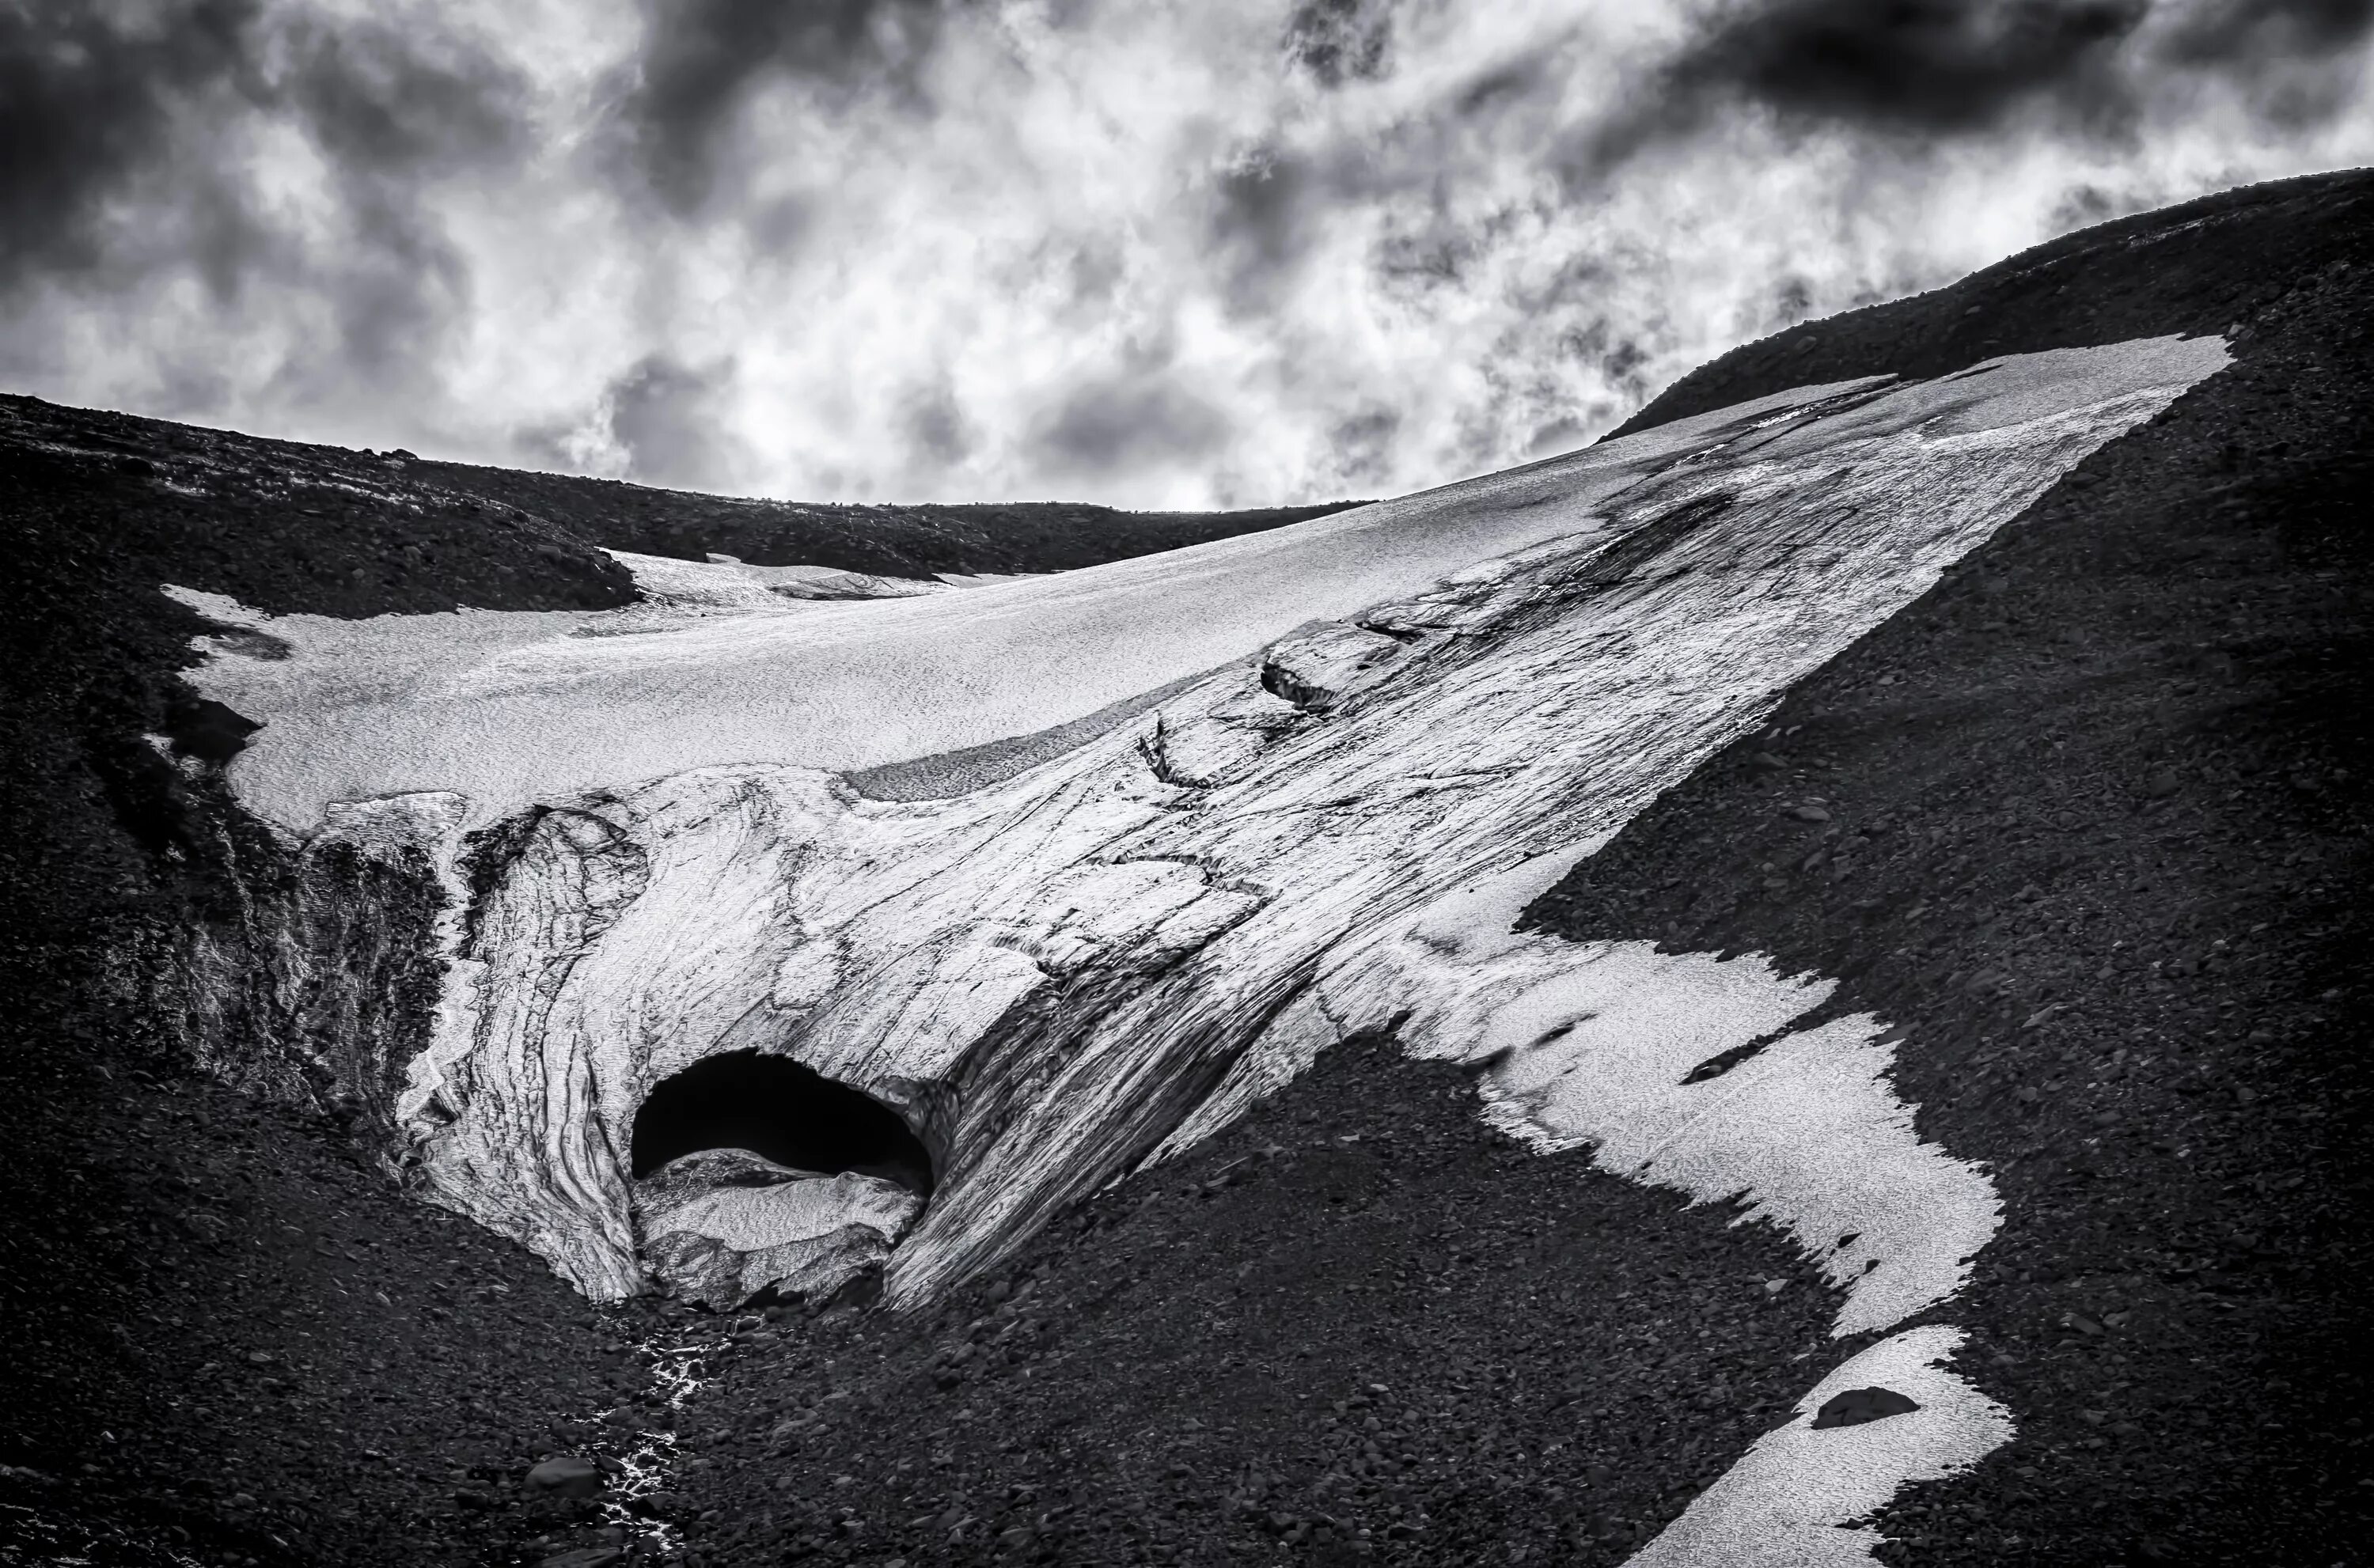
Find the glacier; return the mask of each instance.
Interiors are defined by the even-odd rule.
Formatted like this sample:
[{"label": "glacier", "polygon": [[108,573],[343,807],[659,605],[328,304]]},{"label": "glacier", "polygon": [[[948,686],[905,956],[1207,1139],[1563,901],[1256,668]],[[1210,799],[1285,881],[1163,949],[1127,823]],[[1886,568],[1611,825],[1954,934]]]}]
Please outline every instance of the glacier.
[{"label": "glacier", "polygon": [[[821,1292],[874,1270],[892,1306],[921,1305],[1001,1260],[1070,1202],[1210,1134],[1347,1036],[1389,1031],[1407,1051],[1475,1064],[1486,1117],[1537,1149],[1587,1147],[1599,1165],[1780,1225],[1839,1290],[1838,1334],[1886,1334],[1954,1294],[2001,1219],[1986,1173],[1921,1139],[1886,1077],[1897,1036],[1863,1013],[1802,1026],[1831,982],[1638,942],[1572,943],[1512,930],[1522,906],[1717,750],[1760,726],[1785,690],[1910,603],[2078,463],[2227,362],[2218,339],[2157,339],[2001,358],[1933,381],[1870,380],[1803,389],[1481,479],[1274,531],[1073,573],[906,591],[754,568],[629,560],[648,602],[617,612],[269,617],[217,596],[169,589],[218,626],[193,684],[264,726],[228,771],[236,797],[310,856],[334,849],[434,867],[441,996],[388,1107],[397,1161],[428,1197],[531,1246],[593,1297],[620,1298],[652,1280],[720,1304],[761,1281]],[[1759,1530],[1774,1562],[1828,1561],[1856,1532],[1776,1538],[1854,1517],[1903,1480],[1969,1462],[2009,1433],[2009,1417],[1941,1365],[1954,1340],[1933,1323],[1862,1352],[1925,1389],[1921,1413],[1863,1428],[1774,1433],[1643,1558],[1735,1562]],[[894,1110],[931,1155],[929,1200],[869,1177],[694,1160],[648,1191],[629,1169],[638,1113],[658,1086],[711,1057],[784,1056]],[[1779,1474],[1844,1507],[1767,1529]],[[1767,1038],[1757,1053],[1710,1078],[1700,1065]]]}]

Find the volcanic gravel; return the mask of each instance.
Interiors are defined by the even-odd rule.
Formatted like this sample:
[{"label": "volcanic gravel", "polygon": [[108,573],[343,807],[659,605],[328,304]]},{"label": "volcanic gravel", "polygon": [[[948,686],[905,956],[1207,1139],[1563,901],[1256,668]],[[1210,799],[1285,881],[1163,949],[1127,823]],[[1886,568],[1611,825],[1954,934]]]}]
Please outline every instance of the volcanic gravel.
[{"label": "volcanic gravel", "polygon": [[16,1083],[6,1116],[12,1223],[5,1299],[8,1328],[0,1561],[165,1563],[186,1552],[210,1564],[511,1562],[531,1521],[512,1504],[523,1468],[550,1448],[591,1434],[580,1419],[635,1395],[644,1380],[619,1315],[597,1313],[530,1254],[465,1222],[408,1199],[355,1161],[342,1130],[194,1079],[165,1082],[86,1061],[84,1084]]}]

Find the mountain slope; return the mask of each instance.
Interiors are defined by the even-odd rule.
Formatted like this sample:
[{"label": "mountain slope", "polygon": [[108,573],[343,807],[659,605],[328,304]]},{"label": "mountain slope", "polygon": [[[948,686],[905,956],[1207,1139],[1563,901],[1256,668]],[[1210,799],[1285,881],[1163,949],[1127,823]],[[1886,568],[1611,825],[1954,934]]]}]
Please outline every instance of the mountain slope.
[{"label": "mountain slope", "polygon": [[[1796,685],[1767,727],[1709,757],[1534,907],[1532,943],[1660,941],[1671,952],[1757,950],[1842,984],[1806,1027],[1865,1008],[1900,1026],[1894,1072],[1928,1137],[1984,1162],[2007,1199],[2006,1223],[1943,1319],[1976,1329],[1958,1372],[2011,1407],[2019,1433],[1967,1477],[1903,1492],[1880,1520],[1918,1562],[2342,1561],[2365,1527],[2348,1370],[2364,1133],[2362,1076],[2331,1044],[2362,1022],[2365,748],[2367,334],[2365,209],[2345,178],[2197,229],[2184,212],[2121,225],[2115,238],[2209,232],[2193,275],[2250,279],[2227,370],[2086,458],[1937,585]],[[700,1360],[708,1383],[629,1424],[676,1429],[687,1460],[644,1509],[682,1521],[686,1561],[1212,1561],[1245,1553],[1410,1562],[1617,1561],[1662,1529],[1863,1339],[1830,1339],[1835,1280],[1777,1234],[1487,1130],[1471,1109],[1506,1064],[1409,1061],[1376,971],[1335,993],[1358,1028],[1244,1121],[1078,1204],[997,1270],[911,1314],[773,1312]],[[160,1139],[203,1150],[217,1134],[170,1106],[234,1102],[206,1086],[94,1083],[116,1031],[99,977],[19,1019],[18,1195],[52,1261],[10,1314],[50,1340],[30,1373],[6,1480],[48,1520],[100,1519],[152,1541],[179,1527],[264,1560],[506,1560],[589,1539],[582,1504],[514,1502],[527,1458],[588,1440],[558,1414],[607,1404],[616,1355],[522,1256],[476,1239],[450,1252],[372,1182],[335,1180],[335,1123],[219,1162],[263,1185],[211,1245]],[[65,836],[18,888],[77,887],[99,908],[147,884],[159,924],[232,872],[241,906],[217,923],[268,932],[298,876],[196,766],[155,786],[181,814],[139,815],[151,842]],[[354,1270],[268,1221],[333,1190],[350,1250],[414,1260],[406,1279],[490,1281],[439,1316],[376,1278],[389,1317],[353,1301]],[[488,1407],[449,1471],[417,1422],[383,1473],[350,1412],[313,1408],[312,1390],[416,1409]],[[1840,369],[1938,373],[1971,323],[1957,298],[1909,303]],[[231,1324],[315,1366],[229,1398],[212,1392]],[[53,605],[98,604],[99,551],[68,539],[41,579]],[[361,858],[332,864],[340,887],[396,909],[417,872]],[[2147,272],[2103,312],[2166,333],[2206,307],[2154,299]],[[129,619],[141,572],[290,609],[151,554],[120,582]],[[241,1492],[198,1484],[200,1433],[242,1457]],[[34,828],[62,818],[56,785],[30,768],[14,786]],[[170,720],[159,698],[77,720],[86,735]],[[1725,1053],[1725,1084],[1796,1048],[1787,1036]],[[336,995],[416,1006],[398,972]],[[360,1326],[385,1321],[431,1353],[392,1357]],[[2240,1387],[2286,1403],[2244,1419],[2213,1401]],[[668,1316],[661,1344],[710,1343],[699,1315]],[[75,960],[87,925],[15,951]],[[128,1287],[161,1305],[135,1328],[109,1303]],[[292,1459],[286,1433],[315,1432],[330,1472]],[[55,541],[63,508],[37,497],[20,510]],[[140,657],[178,656],[170,612]],[[100,500],[78,521],[95,545],[113,523]],[[346,1108],[366,1149],[384,1124]]]}]

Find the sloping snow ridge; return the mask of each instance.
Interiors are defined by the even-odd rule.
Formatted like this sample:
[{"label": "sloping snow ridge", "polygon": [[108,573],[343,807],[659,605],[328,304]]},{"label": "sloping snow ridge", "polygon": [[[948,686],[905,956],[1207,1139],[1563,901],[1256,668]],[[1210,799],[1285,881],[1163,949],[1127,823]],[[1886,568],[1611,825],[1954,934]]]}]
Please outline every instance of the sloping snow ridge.
[{"label": "sloping snow ridge", "polygon": [[[195,684],[264,725],[229,776],[250,808],[313,842],[419,824],[418,850],[445,865],[476,828],[477,903],[450,925],[447,997],[399,1108],[429,1196],[535,1248],[593,1296],[628,1294],[645,1275],[624,1158],[641,1106],[666,1078],[723,1051],[778,1053],[894,1107],[931,1151],[936,1187],[911,1229],[872,1188],[668,1203],[690,1215],[704,1292],[760,1256],[872,1225],[891,1304],[921,1304],[1004,1257],[1068,1202],[1218,1128],[1348,1033],[1391,1027],[1409,1051],[1478,1064],[1487,1118],[1540,1149],[1588,1146],[1602,1167],[1745,1208],[1787,1231],[1841,1291],[1837,1332],[1885,1331],[1950,1296],[2000,1220],[1985,1174],[1920,1140],[1885,1078],[1893,1038],[1867,1014],[1801,1024],[1833,988],[1768,963],[1513,933],[1517,910],[1713,752],[1760,724],[1785,690],[1906,604],[2078,462],[2227,363],[2219,341],[2162,339],[2004,358],[1939,381],[1808,388],[1468,484],[1275,531],[1079,572],[864,603],[787,603],[761,579],[683,573],[657,604],[598,614],[266,618],[209,595],[181,595],[228,626]],[[1940,1365],[1957,1336],[1933,1325],[1883,1340],[1824,1380],[1886,1376],[1922,1409],[1861,1427],[1778,1429],[1642,1555],[1656,1563],[1860,1562],[1871,1534],[1844,1528],[1904,1481],[1972,1462],[2009,1433],[2008,1416]],[[1070,725],[1070,749],[947,799],[870,798],[847,775]],[[332,812],[335,803],[431,792],[421,809]]]}]

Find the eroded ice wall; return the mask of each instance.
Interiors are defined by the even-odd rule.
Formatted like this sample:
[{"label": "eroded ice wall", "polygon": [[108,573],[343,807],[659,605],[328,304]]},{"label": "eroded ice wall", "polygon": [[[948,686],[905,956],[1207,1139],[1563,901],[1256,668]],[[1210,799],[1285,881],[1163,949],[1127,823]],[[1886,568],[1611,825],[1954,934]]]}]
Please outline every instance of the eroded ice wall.
[{"label": "eroded ice wall", "polygon": [[[1175,1139],[1206,1130],[1389,1001],[1412,1048],[1463,1055],[1579,987],[1726,986],[1722,971],[1651,954],[1504,944],[1506,913],[1459,909],[1495,872],[1592,848],[1711,752],[1759,721],[1781,691],[1901,606],[2083,458],[2225,361],[2216,342],[2155,342],[2016,357],[1936,383],[1818,389],[1428,496],[1094,571],[887,602],[713,613],[629,629],[598,617],[417,616],[365,624],[272,620],[290,656],[261,661],[226,646],[198,677],[206,692],[266,724],[231,774],[243,800],[300,829],[339,799],[436,789],[459,795],[480,839],[484,895],[456,932],[438,1038],[412,1063],[402,1118],[437,1198],[534,1246],[594,1295],[628,1293],[641,1277],[623,1156],[641,1102],[667,1075],[723,1050],[781,1052],[899,1109],[934,1153],[938,1188],[887,1265],[892,1300],[918,1302],[1001,1257],[1057,1209]],[[1836,1276],[1890,1248],[1872,1281],[1853,1280],[1841,1322],[1878,1328],[1947,1291],[1992,1222],[1991,1191],[1918,1143],[1881,1081],[1877,1024],[1850,1020],[1733,1070],[1728,1088],[1847,1106],[1827,1135],[1876,1141],[1952,1199],[1933,1235],[1874,1222],[1869,1246],[1824,1261]],[[1587,1027],[1501,1059],[1493,1102],[1513,1129],[1616,1149],[1693,1115],[1664,1083],[1688,1050],[1630,1063],[1640,1122],[1613,1123],[1559,1087],[1610,1068]],[[842,773],[1077,719],[1202,670],[1214,671],[1057,758],[950,800],[865,798]],[[1853,1198],[1802,1147],[1741,1184],[1817,1253]],[[1724,1147],[1659,1144],[1669,1169],[1751,1160],[1774,1117],[1748,1117]]]}]

